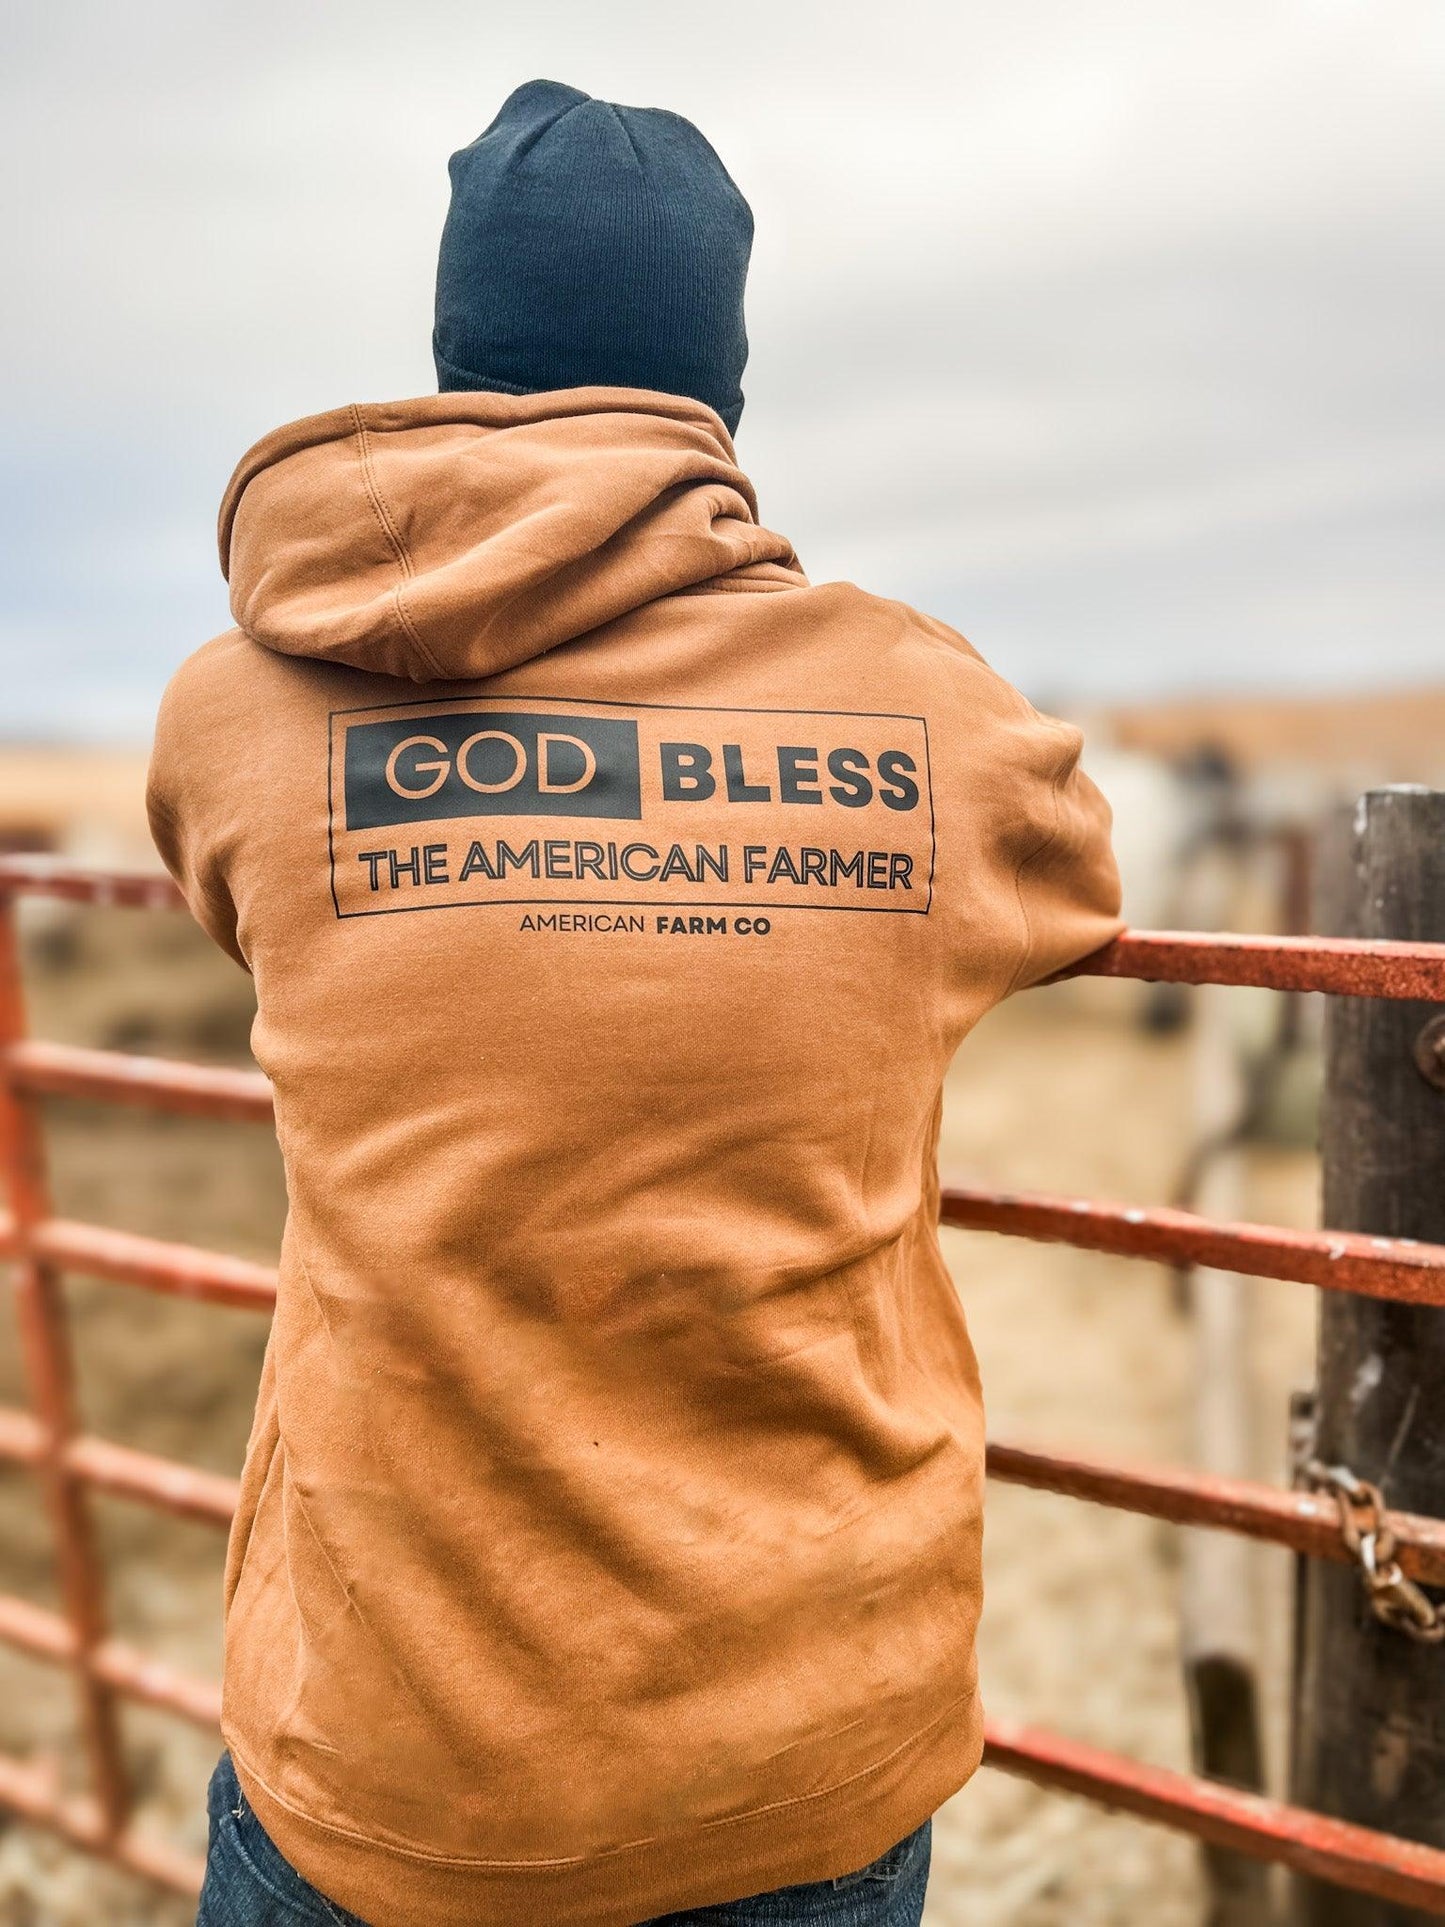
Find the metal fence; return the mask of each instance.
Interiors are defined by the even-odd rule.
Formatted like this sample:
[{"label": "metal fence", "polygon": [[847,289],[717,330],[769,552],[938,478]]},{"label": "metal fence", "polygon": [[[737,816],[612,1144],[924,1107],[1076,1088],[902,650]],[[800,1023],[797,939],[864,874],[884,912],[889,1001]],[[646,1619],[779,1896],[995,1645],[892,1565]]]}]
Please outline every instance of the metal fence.
[{"label": "metal fence", "polygon": [[[86,904],[175,909],[182,900],[167,880],[96,873],[38,858],[0,858],[0,1149],[11,1208],[0,1220],[0,1256],[11,1260],[30,1410],[0,1410],[0,1459],[28,1467],[41,1486],[52,1524],[62,1612],[0,1594],[0,1640],[72,1672],[89,1769],[89,1793],[70,1798],[51,1767],[0,1756],[0,1807],[59,1833],[75,1845],[185,1895],[197,1891],[202,1870],[192,1859],[136,1831],[117,1709],[128,1698],[211,1727],[219,1716],[219,1689],[156,1664],[108,1633],[104,1576],[87,1504],[94,1488],[222,1527],[235,1509],[236,1483],[84,1434],[78,1424],[61,1276],[68,1271],[225,1306],[270,1310],[277,1285],[273,1270],[190,1247],[54,1218],[46,1179],[41,1102],[52,1095],[99,1100],[209,1118],[272,1122],[271,1090],[262,1075],[32,1041],[26,1034],[14,899],[24,892]],[[986,1763],[1043,1785],[1070,1791],[1221,1846],[1433,1914],[1445,1915],[1445,1853],[1183,1773],[1146,1766],[1058,1735],[995,1720],[988,1725]],[[953,1188],[942,1193],[942,1222],[1154,1261],[1188,1263],[1418,1304],[1445,1305],[1445,1246],[1327,1231],[1311,1234],[1246,1223],[1216,1223],[1181,1211]],[[1445,1003],[1445,945],[1128,932],[1081,968],[1091,975]],[[1176,1468],[1111,1462],[992,1440],[987,1461],[993,1477],[1181,1524],[1246,1534],[1318,1559],[1351,1560],[1334,1499]],[[1417,1582],[1445,1586],[1445,1520],[1390,1514],[1400,1565]]]}]

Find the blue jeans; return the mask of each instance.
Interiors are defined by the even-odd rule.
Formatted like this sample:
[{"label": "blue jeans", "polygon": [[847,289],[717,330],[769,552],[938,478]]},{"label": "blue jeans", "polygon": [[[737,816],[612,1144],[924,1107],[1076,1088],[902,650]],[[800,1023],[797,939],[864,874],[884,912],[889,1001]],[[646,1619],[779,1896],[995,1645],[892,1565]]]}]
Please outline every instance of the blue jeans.
[{"label": "blue jeans", "polygon": [[[197,1927],[367,1927],[357,1917],[324,1898],[292,1869],[269,1839],[242,1794],[228,1754],[223,1754],[212,1778],[208,1796],[210,1831],[209,1851]],[[920,1927],[930,1863],[931,1829],[930,1821],[865,1869],[834,1880],[788,1887],[747,1899],[671,1914],[641,1927]]]}]

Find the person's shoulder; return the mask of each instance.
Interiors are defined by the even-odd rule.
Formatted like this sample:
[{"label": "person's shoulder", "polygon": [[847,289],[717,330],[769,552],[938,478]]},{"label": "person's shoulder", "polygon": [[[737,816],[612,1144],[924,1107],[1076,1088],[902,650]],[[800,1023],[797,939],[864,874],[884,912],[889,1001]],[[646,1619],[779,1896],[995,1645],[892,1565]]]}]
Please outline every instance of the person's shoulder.
[{"label": "person's shoulder", "polygon": [[152,739],[148,783],[152,806],[164,806],[171,795],[208,789],[214,775],[246,765],[257,728],[276,709],[275,670],[272,653],[235,628],[212,638],[188,655],[173,672],[160,699]]},{"label": "person's shoulder", "polygon": [[966,682],[1023,701],[1011,684],[990,665],[978,649],[961,633],[940,620],[900,600],[889,599],[886,604],[906,634],[909,644],[948,675],[961,677]]},{"label": "person's shoulder", "polygon": [[217,720],[246,713],[265,697],[280,667],[274,652],[250,638],[240,628],[232,628],[208,640],[181,661],[168,680],[160,707],[161,719]]},{"label": "person's shoulder", "polygon": [[244,680],[255,672],[258,661],[271,653],[255,642],[240,629],[232,627],[203,643],[184,658],[172,673],[167,686],[172,690],[201,693],[221,684]]},{"label": "person's shoulder", "polygon": [[888,648],[896,665],[908,667],[944,700],[956,702],[1012,724],[1026,722],[1056,729],[1064,727],[1042,713],[955,628],[901,600],[873,594],[848,581],[822,585],[825,590],[838,592],[837,614],[855,624],[866,624],[872,632],[872,646]]},{"label": "person's shoulder", "polygon": [[959,662],[994,675],[982,656],[963,635],[901,600],[876,594],[847,579],[812,585],[806,593],[816,615],[862,623],[900,648],[916,651],[925,659],[935,656]]}]

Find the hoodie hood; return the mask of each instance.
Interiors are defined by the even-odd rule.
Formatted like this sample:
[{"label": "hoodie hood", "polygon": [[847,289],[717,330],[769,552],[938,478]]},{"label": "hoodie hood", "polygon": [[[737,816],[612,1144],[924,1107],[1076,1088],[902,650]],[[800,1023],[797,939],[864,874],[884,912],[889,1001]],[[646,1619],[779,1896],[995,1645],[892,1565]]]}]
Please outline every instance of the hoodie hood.
[{"label": "hoodie hood", "polygon": [[719,416],[700,402],[628,389],[589,388],[526,396],[453,392],[385,405],[348,405],[277,430],[248,451],[230,480],[219,516],[219,547],[235,622],[253,640],[280,653],[339,663],[420,683],[490,677],[667,595],[710,586],[766,590],[807,586],[789,542],[759,526],[755,497]]}]

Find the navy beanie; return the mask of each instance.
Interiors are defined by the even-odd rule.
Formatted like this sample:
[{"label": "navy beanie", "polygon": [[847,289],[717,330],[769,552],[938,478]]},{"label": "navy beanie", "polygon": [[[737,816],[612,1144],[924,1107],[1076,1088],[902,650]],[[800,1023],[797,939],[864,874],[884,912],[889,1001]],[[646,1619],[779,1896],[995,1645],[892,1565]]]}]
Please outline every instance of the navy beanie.
[{"label": "navy beanie", "polygon": [[625,386],[689,396],[712,406],[734,432],[744,406],[740,383],[747,355],[743,300],[753,229],[751,210],[711,146],[691,122],[670,112],[613,105],[558,83],[538,80],[516,89],[483,135],[450,158],[452,196],[441,244],[437,280],[434,352],[440,389],[528,393],[587,385]]}]

